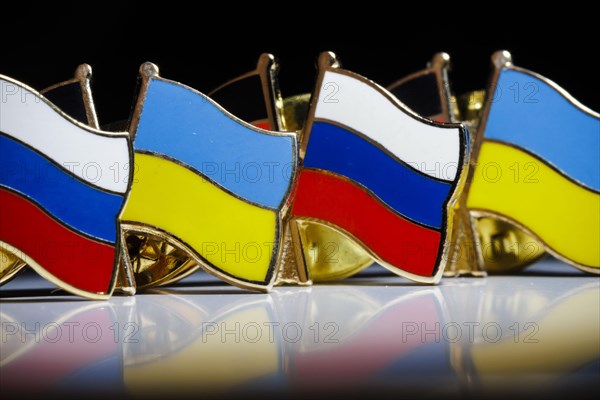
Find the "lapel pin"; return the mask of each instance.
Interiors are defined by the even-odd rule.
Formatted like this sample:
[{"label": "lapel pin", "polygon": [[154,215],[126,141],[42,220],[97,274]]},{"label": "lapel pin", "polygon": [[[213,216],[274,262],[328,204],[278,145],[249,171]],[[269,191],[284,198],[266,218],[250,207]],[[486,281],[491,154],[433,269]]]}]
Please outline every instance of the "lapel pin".
[{"label": "lapel pin", "polygon": [[[373,259],[363,247],[329,226],[307,221],[300,232],[304,263],[310,272],[311,280],[315,282],[338,280],[351,276],[368,267],[373,263]],[[451,95],[448,74],[451,58],[445,53],[436,53],[425,68],[398,80],[387,87],[389,91],[413,111],[430,119],[445,122],[454,122],[459,120],[456,99]],[[283,98],[283,111],[286,129],[301,132],[307,118],[310,100],[310,93]],[[287,259],[280,275],[279,283],[299,283],[294,259]],[[452,230],[454,235],[460,235],[462,225]],[[458,222],[459,215],[455,215],[455,221]],[[471,229],[468,223],[464,228]]]},{"label": "lapel pin", "polygon": [[[472,168],[463,198],[473,225],[479,269],[484,269],[498,253],[509,252],[511,245],[530,257],[521,261],[521,267],[536,259],[542,250],[584,271],[596,274],[600,273],[600,196],[600,115],[580,103],[554,82],[538,74],[514,65],[510,53],[504,51],[493,54],[494,71],[471,155]],[[490,220],[499,220],[525,233],[521,238],[530,237],[534,240],[517,240],[499,232],[495,235],[482,235]]]},{"label": "lapel pin", "polygon": [[[135,168],[132,185],[120,218],[125,235],[135,233],[157,237],[164,245],[184,251],[200,268],[238,287],[266,292],[271,287],[280,258],[283,226],[281,220],[295,175],[297,159],[296,137],[292,134],[265,130],[246,123],[228,112],[209,97],[184,85],[160,77],[156,66],[147,62],[140,69],[142,85],[130,127],[133,143]],[[125,259],[126,267],[141,285],[152,283],[152,276],[146,274],[130,259]]]},{"label": "lapel pin", "polygon": [[301,165],[290,210],[290,229],[296,242],[298,264],[310,281],[310,271],[305,260],[306,249],[302,237],[307,224],[322,224],[336,230],[362,247],[378,263],[394,273],[418,282],[437,283],[441,278],[450,248],[449,238],[452,230],[452,205],[464,179],[463,171],[467,161],[468,137],[463,125],[438,123],[419,116],[405,106],[386,90],[368,79],[342,68],[333,53],[323,53],[319,59],[319,74],[308,117],[301,139],[300,155]]},{"label": "lapel pin", "polygon": [[[84,64],[78,68],[74,79],[47,89],[46,94],[58,100],[68,98],[63,91],[77,90],[83,95],[70,97],[83,112],[75,115],[81,122],[66,114],[44,96],[25,85],[8,77],[1,76],[0,158],[2,162],[0,177],[0,249],[9,257],[2,257],[1,283],[7,282],[26,264],[45,278],[68,292],[93,299],[102,299],[110,296],[115,286],[117,266],[120,258],[118,215],[130,182],[128,169],[131,158],[131,146],[127,132],[105,132],[86,124],[98,125],[89,95],[90,68]],[[121,171],[120,176],[115,176],[114,171]]]}]

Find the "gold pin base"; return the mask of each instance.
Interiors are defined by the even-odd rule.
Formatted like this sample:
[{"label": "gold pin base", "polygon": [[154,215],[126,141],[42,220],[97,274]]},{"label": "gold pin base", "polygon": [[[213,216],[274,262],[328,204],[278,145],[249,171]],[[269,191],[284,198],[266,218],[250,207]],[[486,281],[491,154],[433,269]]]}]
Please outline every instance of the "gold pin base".
[{"label": "gold pin base", "polygon": [[163,285],[182,279],[195,271],[200,267],[190,256],[188,252],[171,243],[167,236],[159,232],[152,232],[146,228],[129,225],[122,225],[127,251],[122,260],[117,288],[121,289],[134,287],[137,291]]},{"label": "gold pin base", "polygon": [[521,270],[541,258],[545,254],[543,244],[537,240],[528,235],[520,229],[509,223],[495,218],[487,217],[473,217],[473,221],[477,233],[480,246],[478,249],[479,258],[483,258],[483,264],[487,272],[492,273],[509,273]]},{"label": "gold pin base", "polygon": [[295,285],[308,286],[312,284],[312,280],[309,280],[306,271],[302,271],[298,270],[298,265],[296,257],[296,253],[298,250],[295,245],[295,241],[292,236],[289,226],[284,233],[283,245],[281,257],[281,264],[277,271],[274,285],[278,286],[287,285]]},{"label": "gold pin base", "polygon": [[312,221],[297,221],[298,231],[304,259],[308,270],[308,275],[314,282],[330,281],[344,279],[357,273],[370,266],[373,262],[371,256],[351,240],[335,230],[325,225]]},{"label": "gold pin base", "polygon": [[0,247],[0,285],[1,285],[9,281],[19,272],[25,267],[26,267],[26,263],[15,255]]},{"label": "gold pin base", "polygon": [[[281,274],[287,278],[286,283],[299,283],[297,275],[298,267],[296,261],[297,257],[302,257],[307,269],[308,279],[313,282],[328,281],[342,279],[355,274],[371,265],[373,261],[369,254],[354,242],[332,228],[312,221],[295,221],[292,228],[297,236],[295,243],[302,248],[294,250],[303,252],[295,257],[291,256],[283,259],[282,271],[291,271]],[[284,125],[286,130],[298,132],[302,130],[309,111],[310,94],[306,93],[283,99],[283,111]],[[292,240],[291,235],[285,239]],[[293,246],[292,241],[288,245]],[[290,251],[289,256],[294,254]]]},{"label": "gold pin base", "polygon": [[[465,190],[456,204],[454,221],[455,227],[452,240],[455,246],[450,263],[443,276],[484,276],[488,273],[511,273],[521,270],[540,258],[545,254],[543,244],[514,225],[496,218],[473,215],[466,207],[466,194],[469,190]],[[474,135],[479,125],[486,94],[485,90],[477,90],[457,97],[457,102],[460,118],[469,129],[471,136],[471,144],[474,140]]]}]

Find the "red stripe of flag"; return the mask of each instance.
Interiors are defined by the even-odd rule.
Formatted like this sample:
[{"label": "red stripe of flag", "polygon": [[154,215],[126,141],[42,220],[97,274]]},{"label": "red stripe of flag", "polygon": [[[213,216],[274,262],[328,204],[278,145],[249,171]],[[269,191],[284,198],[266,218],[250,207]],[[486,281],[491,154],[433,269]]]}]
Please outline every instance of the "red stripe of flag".
[{"label": "red stripe of flag", "polygon": [[256,120],[258,121],[253,121],[251,124],[259,128],[266,130],[272,130],[272,129],[268,120]]},{"label": "red stripe of flag", "polygon": [[49,216],[37,206],[25,199],[9,191],[0,188],[0,239],[24,252],[54,276],[76,288],[90,292],[101,293],[108,292],[114,269],[115,250],[113,246],[95,241],[80,235],[67,228]]},{"label": "red stripe of flag", "polygon": [[314,170],[303,170],[299,176],[292,211],[292,216],[313,218],[332,223],[349,232],[366,245],[383,260],[404,271],[423,276],[433,276],[440,240],[440,232],[418,225],[403,218],[386,207],[357,186],[340,178]]},{"label": "red stripe of flag", "polygon": [[[429,332],[439,330],[441,320],[435,298],[431,295],[426,295],[415,298],[408,299],[383,310],[382,314],[377,314],[363,327],[354,332],[350,326],[344,333],[352,332],[348,339],[316,352],[299,353],[291,365],[295,376],[312,386],[330,386],[344,380],[367,379],[418,348],[432,342],[437,342],[435,335],[431,334],[422,336],[422,332]],[[404,322],[417,326],[420,332],[403,332]],[[357,312],[363,311],[358,308]]]}]

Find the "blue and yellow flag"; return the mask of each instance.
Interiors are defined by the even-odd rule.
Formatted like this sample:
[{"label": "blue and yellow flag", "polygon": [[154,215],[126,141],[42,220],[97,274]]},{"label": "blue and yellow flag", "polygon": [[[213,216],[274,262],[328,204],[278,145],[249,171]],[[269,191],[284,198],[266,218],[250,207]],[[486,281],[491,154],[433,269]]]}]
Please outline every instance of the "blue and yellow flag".
[{"label": "blue and yellow flag", "polygon": [[512,65],[508,54],[505,52],[496,56],[498,63],[493,88],[495,95],[488,100],[487,116],[482,122],[478,139],[481,143],[467,202],[468,208],[477,215],[492,215],[516,224],[545,244],[547,251],[559,258],[589,272],[600,273],[600,115],[581,104],[553,82],[537,74]]},{"label": "blue and yellow flag", "polygon": [[133,184],[121,217],[123,223],[140,226],[167,236],[192,254],[197,262],[210,273],[239,286],[256,289],[267,289],[271,284],[281,242],[281,216],[296,170],[297,150],[296,139],[293,134],[266,131],[239,120],[208,97],[184,85],[158,77],[158,67],[146,63],[142,68],[144,83],[131,128],[134,139],[134,155],[135,167]]}]

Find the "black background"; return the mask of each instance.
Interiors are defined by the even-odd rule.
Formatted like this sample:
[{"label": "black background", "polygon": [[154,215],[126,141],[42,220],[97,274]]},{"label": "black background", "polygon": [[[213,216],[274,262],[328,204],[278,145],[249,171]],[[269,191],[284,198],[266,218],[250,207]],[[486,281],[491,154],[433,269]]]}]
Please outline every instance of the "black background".
[{"label": "black background", "polygon": [[[369,0],[361,7],[351,6],[339,1],[333,5],[317,4],[294,0],[282,0],[278,3],[246,2],[243,8],[222,0],[208,8],[206,1],[193,2],[188,6],[167,0],[153,7],[141,1],[97,2],[66,2],[45,1],[40,4],[24,0],[4,0],[0,6],[0,73],[22,81],[37,89],[68,79],[78,64],[86,62],[94,68],[93,92],[101,124],[127,119],[134,96],[139,65],[148,60],[161,66],[161,75],[204,91],[209,91],[225,81],[253,68],[260,52],[271,52],[279,58],[281,66],[280,83],[284,96],[311,91],[315,75],[314,63],[320,51],[335,50],[345,67],[386,85],[411,72],[421,69],[436,51],[446,51],[451,55],[453,66],[451,78],[454,92],[460,93],[485,87],[489,74],[489,58],[493,51],[504,49],[511,50],[516,64],[537,72],[555,81],[583,103],[595,110],[600,109],[598,64],[593,61],[599,50],[600,22],[596,13],[572,1],[562,2],[560,7],[525,7],[523,1],[513,3],[496,0],[484,0],[462,7],[450,1],[439,7],[422,0],[376,2]],[[575,394],[577,388],[568,387],[569,393]]]},{"label": "black background", "polygon": [[332,5],[291,2],[271,4],[254,2],[241,7],[222,1],[208,9],[206,1],[187,6],[170,1],[151,6],[144,2],[122,1],[114,3],[46,2],[38,5],[22,2],[10,9],[2,5],[0,28],[3,38],[0,59],[0,73],[22,81],[38,89],[69,78],[77,65],[84,62],[91,64],[94,70],[93,90],[101,125],[128,117],[136,86],[137,71],[142,62],[151,61],[161,66],[161,76],[182,82],[204,92],[252,68],[261,52],[271,52],[279,58],[281,66],[280,83],[284,96],[311,91],[315,74],[314,64],[319,51],[330,50],[336,52],[345,67],[386,85],[407,74],[422,68],[436,51],[446,51],[451,55],[453,66],[451,78],[454,92],[459,93],[484,87],[488,78],[491,52],[500,49],[510,50],[517,65],[536,71],[558,83],[583,103],[596,110],[600,109],[598,67],[592,60],[598,49],[598,22],[593,12],[571,2],[558,9],[524,8],[524,3],[488,2],[481,6],[460,7],[450,2],[441,7],[420,1],[380,4],[370,1],[359,9],[339,2]]}]

